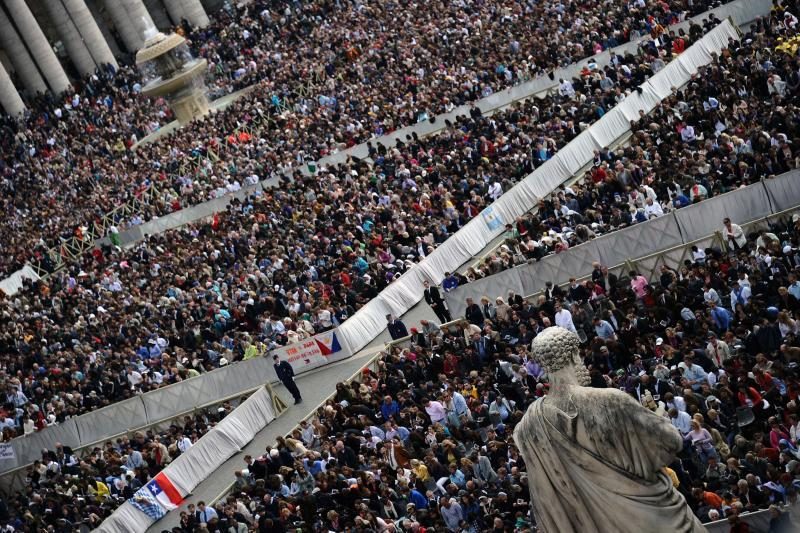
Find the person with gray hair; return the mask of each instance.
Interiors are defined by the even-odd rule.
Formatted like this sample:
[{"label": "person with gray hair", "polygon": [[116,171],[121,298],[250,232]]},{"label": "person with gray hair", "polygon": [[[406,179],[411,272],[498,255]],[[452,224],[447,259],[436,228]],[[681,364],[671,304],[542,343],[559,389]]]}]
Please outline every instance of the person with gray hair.
[{"label": "person with gray hair", "polygon": [[514,439],[526,464],[536,523],[545,531],[564,533],[590,531],[640,532],[648,531],[701,532],[705,530],[682,496],[673,486],[664,469],[683,448],[682,438],[668,420],[655,414],[618,389],[588,389],[589,374],[581,359],[578,336],[564,328],[551,327],[539,334],[532,343],[533,355],[546,371],[550,379],[550,394],[532,404],[514,431]]}]

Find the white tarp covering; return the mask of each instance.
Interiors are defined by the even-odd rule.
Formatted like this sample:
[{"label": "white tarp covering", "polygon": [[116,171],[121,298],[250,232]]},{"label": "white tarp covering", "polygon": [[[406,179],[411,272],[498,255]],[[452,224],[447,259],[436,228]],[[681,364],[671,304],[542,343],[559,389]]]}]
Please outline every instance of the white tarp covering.
[{"label": "white tarp covering", "polygon": [[[600,237],[592,241],[546,257],[538,262],[517,267],[457,288],[444,296],[454,317],[463,316],[467,296],[476,299],[486,295],[493,301],[496,296],[506,296],[509,289],[526,297],[543,290],[547,281],[562,285],[571,277],[581,278],[590,272],[592,262],[597,261],[612,268],[624,264],[626,260],[642,258],[670,248],[697,241],[700,248],[712,242],[714,232],[720,230],[722,217],[729,216],[736,222],[744,224],[800,205],[800,171],[792,171],[781,176],[745,187],[648,221]],[[780,195],[780,203],[770,208],[768,195]],[[675,258],[676,265],[687,257]],[[676,250],[675,254],[682,254],[684,250]]]},{"label": "white tarp covering", "polygon": [[[220,467],[224,462],[252,440],[255,435],[276,418],[269,392],[266,388],[261,388],[233,411],[221,422],[199,440],[185,453],[180,456],[163,470],[166,475],[184,497],[190,494],[200,482],[204,480]],[[95,531],[106,533],[142,533],[154,523],[152,519],[126,502],[99,526]]]},{"label": "white tarp covering", "polygon": [[[684,84],[696,70],[688,71],[688,67],[702,64],[702,58],[710,59],[710,51],[719,52],[729,39],[739,39],[738,29],[725,20],[682,54],[692,56],[679,65],[663,69],[642,86],[641,94],[635,91],[619,104],[619,112],[602,118],[562,149],[551,159],[502,196],[492,207],[504,222],[510,222],[531,209],[540,198],[550,193],[559,185],[565,182],[592,160],[594,149],[601,147],[597,140],[617,139],[626,134],[630,123],[624,122],[625,130],[618,130],[623,123],[620,113],[630,120],[638,120],[640,109],[648,113],[661,101],[659,94]],[[501,233],[503,225],[491,231],[480,215],[453,235],[423,261],[390,285],[339,328],[341,335],[354,350],[364,347],[385,328],[387,312],[400,316],[419,301],[423,292],[422,281],[427,277],[437,284],[443,279],[444,272],[453,271],[469,260]],[[542,269],[544,277],[558,277],[577,267],[577,263],[565,262],[570,260],[553,256],[537,264],[537,269]]]},{"label": "white tarp covering", "polygon": [[617,265],[632,257],[639,257],[684,243],[675,216],[669,215],[653,219],[601,237],[596,240],[599,247],[599,255],[594,259],[606,265]]},{"label": "white tarp covering", "polygon": [[130,503],[125,502],[108,517],[94,531],[102,533],[121,533],[144,532],[155,522],[152,519],[134,507]]},{"label": "white tarp covering", "polygon": [[14,296],[22,287],[24,279],[29,279],[35,281],[41,279],[29,265],[26,265],[1,281],[0,282],[0,290],[8,296]]},{"label": "white tarp covering", "polygon": [[[11,441],[16,453],[16,461],[0,461],[0,472],[6,472],[29,464],[40,457],[41,448],[51,448],[57,441],[73,448],[94,444],[113,436],[169,419],[219,399],[238,395],[267,383],[278,382],[273,366],[272,353],[289,361],[297,375],[319,367],[350,357],[353,353],[337,330],[317,335],[308,341],[275,349],[267,356],[241,361],[205,374],[170,385],[68,420],[62,424],[48,427],[38,432]],[[316,339],[330,339],[331,335],[336,335],[341,349],[330,354],[308,359],[303,344],[316,344]]]},{"label": "white tarp covering", "polygon": [[47,434],[43,432],[37,432],[22,436],[10,441],[15,453],[15,460],[3,460],[0,464],[4,471],[27,465],[38,459],[41,459],[41,450],[46,449],[51,449],[56,441],[66,446],[75,447],[79,444],[79,433],[74,419],[68,419],[63,423],[49,427]]},{"label": "white tarp covering", "polygon": [[678,210],[675,213],[683,238],[684,242],[689,242],[706,236],[722,229],[724,217],[728,217],[736,223],[741,224],[772,214],[766,188],[760,183],[724,194]]}]

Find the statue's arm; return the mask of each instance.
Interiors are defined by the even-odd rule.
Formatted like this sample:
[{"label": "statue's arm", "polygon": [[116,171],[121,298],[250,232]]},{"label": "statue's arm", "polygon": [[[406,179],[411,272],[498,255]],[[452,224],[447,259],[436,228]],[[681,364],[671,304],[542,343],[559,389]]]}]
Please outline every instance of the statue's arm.
[{"label": "statue's arm", "polygon": [[606,389],[606,393],[613,395],[613,401],[621,418],[619,426],[629,433],[626,439],[630,446],[629,450],[630,456],[625,462],[634,473],[648,477],[661,470],[666,465],[670,464],[683,447],[683,441],[679,433],[666,418],[657,415],[640,404],[629,395],[615,389]]}]

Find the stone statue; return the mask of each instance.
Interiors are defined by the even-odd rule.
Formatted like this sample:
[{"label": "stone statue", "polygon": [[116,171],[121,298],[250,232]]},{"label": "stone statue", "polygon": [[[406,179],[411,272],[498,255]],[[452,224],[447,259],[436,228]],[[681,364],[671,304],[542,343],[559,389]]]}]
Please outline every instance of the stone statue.
[{"label": "stone statue", "polygon": [[620,390],[588,388],[589,374],[579,356],[579,337],[562,327],[549,327],[535,337],[532,346],[534,357],[544,368],[550,380],[550,392],[544,398],[533,403],[514,432],[514,439],[525,461],[537,526],[546,533],[625,532],[705,532],[705,528],[694,515],[683,497],[673,486],[664,469],[683,447],[682,438],[668,420],[657,415]]}]

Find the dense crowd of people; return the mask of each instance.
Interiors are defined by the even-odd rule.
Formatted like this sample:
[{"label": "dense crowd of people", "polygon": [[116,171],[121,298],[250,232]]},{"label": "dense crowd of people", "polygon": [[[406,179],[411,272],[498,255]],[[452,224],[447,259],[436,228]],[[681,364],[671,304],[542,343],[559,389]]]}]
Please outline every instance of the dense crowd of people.
[{"label": "dense crowd of people", "polygon": [[[710,1],[621,4],[611,19],[606,2],[522,4],[511,0],[498,4],[442,5],[413,16],[390,5],[318,1],[300,6],[287,2],[252,2],[225,13],[204,30],[183,29],[197,54],[210,60],[211,84],[224,92],[255,82],[260,86],[228,109],[132,152],[135,142],[165,124],[172,117],[162,102],[147,106],[136,71],[126,66],[115,74],[109,69],[83,81],[80,91],[63,98],[39,98],[23,122],[5,119],[3,144],[2,227],[8,237],[0,271],[10,273],[32,258],[48,261],[45,250],[66,238],[87,236],[101,215],[155,185],[158,192],[149,209],[115,222],[122,228],[206,199],[216,191],[227,192],[250,181],[291,172],[292,167],[439,113],[619,43],[650,33],[672,53],[684,50],[688,38],[667,33],[668,25],[719,3]],[[236,136],[237,128],[269,115],[258,135]],[[201,169],[187,168],[180,161],[211,153]],[[374,39],[372,26],[381,26],[382,40]],[[527,21],[541,15],[541,26],[533,26]],[[553,34],[562,43],[552,47]]]},{"label": "dense crowd of people", "polygon": [[[605,2],[440,4],[413,17],[392,4],[255,2],[223,11],[205,30],[183,29],[196,53],[210,61],[209,83],[219,95],[257,83],[259,88],[209,118],[132,151],[133,144],[172,118],[163,101],[150,102],[139,95],[138,74],[128,67],[99,72],[65,100],[39,96],[22,123],[5,119],[1,192],[6,250],[0,272],[11,272],[64,237],[81,236],[107,208],[141,193],[151,184],[159,191],[137,215],[115,221],[121,229],[280,175],[280,186],[253,193],[207,221],[148,238],[128,251],[105,245],[43,282],[28,282],[18,295],[0,300],[4,441],[155,388],[189,378],[334,328],[618,102],[716,23],[712,18],[676,34],[665,27],[716,4],[712,1],[609,4]],[[800,457],[797,447],[800,281],[800,216],[753,238],[731,231],[731,251],[705,249],[680,269],[663,268],[660,280],[616,279],[598,264],[589,284],[549,289],[533,304],[516,295],[468,307],[467,322],[456,332],[442,332],[431,322],[412,330],[412,347],[392,349],[361,381],[342,385],[316,418],[245,464],[227,501],[182,513],[181,531],[377,530],[532,531],[525,466],[510,436],[525,407],[547,393],[547,377],[528,353],[535,333],[552,324],[569,326],[581,336],[594,387],[619,386],[670,419],[687,439],[686,449],[670,468],[677,486],[705,522],[775,505],[775,527],[796,520]],[[798,119],[795,1],[774,10],[633,128],[629,146],[599,151],[583,182],[560,190],[508,227],[504,246],[479,268],[447,277],[444,290],[707,198],[797,167]],[[94,526],[228,412],[229,406],[168,429],[114,442],[82,459],[58,445],[31,468],[29,487],[0,505],[0,523],[16,530]],[[607,48],[650,34],[636,55],[616,56],[602,69],[590,61],[576,79],[561,80],[554,95],[519,103],[488,118],[475,109],[428,138],[409,137],[393,146],[369,143],[370,156],[306,176],[292,170],[297,166],[508,87]]]},{"label": "dense crowd of people", "polygon": [[[314,176],[283,181],[281,186],[252,194],[207,221],[150,237],[127,252],[109,245],[86,255],[83,261],[54,275],[45,283],[26,284],[26,290],[0,304],[0,312],[11,319],[0,325],[0,349],[9,356],[5,364],[8,385],[18,391],[16,426],[5,427],[5,439],[27,430],[33,430],[229,363],[263,354],[270,347],[296,342],[339,325],[399,275],[425,257],[446,238],[543,162],[663,65],[662,48],[646,48],[638,55],[620,56],[612,67],[590,69],[576,86],[565,80],[561,94],[520,103],[486,118],[477,109],[447,126],[441,133],[424,138],[411,137],[393,147],[371,146],[370,160],[352,160]],[[237,164],[246,169],[260,158],[246,150],[237,155]],[[210,182],[209,197],[241,188]],[[190,187],[200,200],[207,189]],[[139,150],[157,150],[154,144]]]},{"label": "dense crowd of people", "polygon": [[219,405],[202,410],[172,422],[163,430],[152,429],[137,432],[129,437],[121,437],[94,448],[88,453],[80,455],[67,446],[57,443],[50,449],[44,449],[40,460],[35,461],[28,469],[25,488],[0,501],[0,523],[5,531],[50,531],[67,532],[93,530],[118,507],[133,496],[135,492],[182,454],[189,450],[197,441],[233,410],[238,402],[225,402]]},{"label": "dense crowd of people", "polygon": [[800,85],[800,65],[795,55],[785,52],[783,43],[795,35],[793,19],[775,16],[771,19],[759,19],[745,39],[723,53],[713,64],[702,68],[687,86],[676,91],[644,119],[632,124],[632,137],[626,145],[617,149],[597,151],[593,166],[579,182],[562,188],[551,198],[540,201],[537,210],[507,226],[504,244],[455,281],[462,284],[553,253],[558,253],[592,239],[597,235],[646,221],[726,192],[798,168],[798,154],[795,147],[800,139],[800,113],[797,90]]},{"label": "dense crowd of people", "polygon": [[494,306],[469,308],[464,323],[446,332],[427,322],[412,332],[411,344],[395,346],[355,382],[338,384],[336,394],[308,421],[257,457],[246,457],[231,495],[217,503],[214,517],[191,510],[181,512],[181,525],[172,531],[224,531],[241,526],[266,533],[293,530],[354,531],[533,531],[526,467],[513,440],[513,429],[529,405],[548,394],[548,377],[530,353],[531,340],[546,327],[557,324],[580,334],[583,359],[595,387],[619,387],[656,413],[669,418],[687,442],[684,449],[666,471],[703,523],[728,518],[734,531],[747,531],[740,518],[743,513],[770,509],[770,531],[789,532],[800,526],[800,452],[798,446],[800,403],[800,254],[800,215],[794,215],[765,231],[751,235],[736,249],[709,248],[676,269],[664,265],[656,279],[648,280],[635,271],[619,278],[598,264],[586,284],[550,288],[531,302],[514,295]]}]

